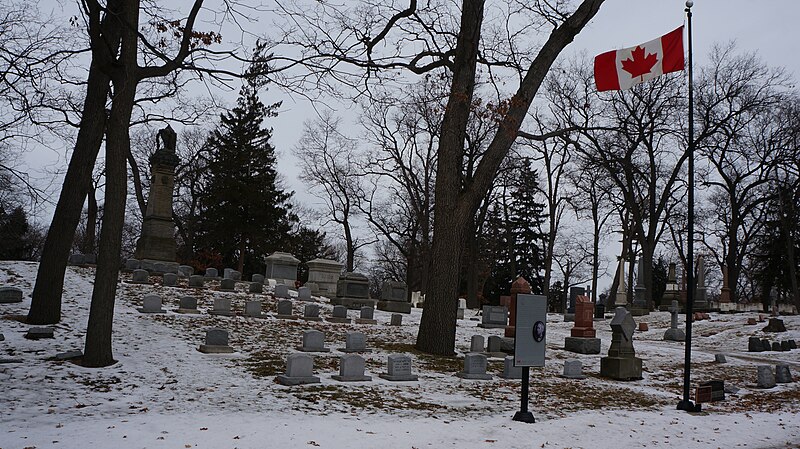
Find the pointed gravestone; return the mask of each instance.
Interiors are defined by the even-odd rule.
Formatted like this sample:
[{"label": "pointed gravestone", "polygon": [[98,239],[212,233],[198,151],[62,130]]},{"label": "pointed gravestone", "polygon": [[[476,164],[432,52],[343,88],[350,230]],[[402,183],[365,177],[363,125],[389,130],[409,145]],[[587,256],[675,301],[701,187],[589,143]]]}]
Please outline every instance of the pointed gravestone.
[{"label": "pointed gravestone", "polygon": [[382,378],[391,381],[417,381],[419,376],[411,374],[411,361],[410,357],[404,354],[390,354],[387,358],[387,372],[379,375]]},{"label": "pointed gravestone", "polygon": [[233,348],[229,346],[228,342],[229,336],[228,331],[217,328],[210,328],[206,332],[205,344],[201,344],[198,350],[201,352],[209,354],[222,353],[230,353],[234,352]]},{"label": "pointed gravestone", "polygon": [[360,309],[360,317],[354,321],[358,324],[370,324],[374,325],[377,324],[377,320],[374,319],[374,308],[366,306]]},{"label": "pointed gravestone", "polygon": [[162,300],[160,296],[153,294],[148,294],[143,299],[143,307],[137,310],[141,313],[157,313],[161,314],[166,312],[162,307]]},{"label": "pointed gravestone", "polygon": [[307,354],[291,354],[287,357],[286,372],[277,376],[276,379],[279,384],[290,386],[306,384],[319,383],[320,381],[319,377],[313,376],[313,358]]},{"label": "pointed gravestone", "polygon": [[302,346],[298,347],[297,349],[303,352],[330,352],[330,349],[324,346],[324,340],[325,336],[323,332],[316,330],[307,330],[303,332],[302,341]]},{"label": "pointed gravestone", "polygon": [[292,301],[288,300],[279,300],[277,306],[277,313],[276,317],[279,319],[287,319],[294,320],[298,319],[298,316],[293,314],[293,306]]},{"label": "pointed gravestone", "polygon": [[462,372],[457,373],[458,377],[466,379],[481,380],[489,380],[493,377],[486,373],[487,363],[487,359],[485,355],[476,353],[469,353],[465,355],[464,364],[464,368]]},{"label": "pointed gravestone", "polygon": [[330,376],[335,380],[344,382],[365,381],[371,381],[371,376],[367,376],[364,374],[365,370],[365,361],[363,357],[355,354],[348,354],[340,357],[340,368],[339,375]]},{"label": "pointed gravestone", "polygon": [[179,299],[179,307],[176,311],[177,313],[188,314],[198,314],[200,313],[197,307],[197,299],[193,297],[189,296],[184,296]]},{"label": "pointed gravestone", "polygon": [[635,357],[633,342],[633,336],[636,326],[636,324],[631,315],[624,307],[618,307],[615,311],[615,315],[611,322],[612,334],[612,342],[607,357],[601,358],[601,367],[600,372],[601,376],[607,377],[619,380],[636,380],[642,378],[642,359]]}]

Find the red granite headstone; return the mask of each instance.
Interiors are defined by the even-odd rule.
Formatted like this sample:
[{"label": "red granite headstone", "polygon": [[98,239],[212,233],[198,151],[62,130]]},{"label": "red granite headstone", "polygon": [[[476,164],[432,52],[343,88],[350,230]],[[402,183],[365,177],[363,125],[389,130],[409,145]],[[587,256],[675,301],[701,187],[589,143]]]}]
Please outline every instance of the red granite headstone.
[{"label": "red granite headstone", "polygon": [[509,312],[509,325],[505,327],[504,336],[514,338],[516,333],[515,327],[516,321],[516,300],[518,294],[530,294],[531,290],[530,283],[520,275],[512,284],[510,291],[511,295],[510,300],[510,304],[508,308]]},{"label": "red granite headstone", "polygon": [[575,324],[570,333],[571,337],[596,338],[596,332],[593,328],[594,305],[588,297],[583,295],[576,296],[575,313]]}]

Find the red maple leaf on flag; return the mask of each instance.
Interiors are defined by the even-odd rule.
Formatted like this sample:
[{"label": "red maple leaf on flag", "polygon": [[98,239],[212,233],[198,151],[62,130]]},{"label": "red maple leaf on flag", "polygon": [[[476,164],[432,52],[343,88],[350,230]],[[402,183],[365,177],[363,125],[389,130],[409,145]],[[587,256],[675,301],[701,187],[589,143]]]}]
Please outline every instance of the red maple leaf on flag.
[{"label": "red maple leaf on flag", "polygon": [[649,54],[645,57],[644,47],[638,46],[631,52],[632,60],[630,57],[627,59],[622,61],[622,69],[630,73],[633,78],[635,78],[651,72],[653,66],[657,63],[658,59],[656,54]]}]

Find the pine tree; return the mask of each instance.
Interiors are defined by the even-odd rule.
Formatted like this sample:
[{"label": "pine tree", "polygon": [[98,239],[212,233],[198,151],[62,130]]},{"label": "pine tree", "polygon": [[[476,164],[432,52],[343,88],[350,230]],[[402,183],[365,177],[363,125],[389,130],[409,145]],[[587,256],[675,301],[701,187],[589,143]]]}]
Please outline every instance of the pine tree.
[{"label": "pine tree", "polygon": [[263,257],[276,250],[282,249],[291,230],[291,223],[297,219],[291,212],[291,205],[287,202],[293,193],[283,191],[276,183],[275,156],[274,147],[269,143],[273,131],[262,127],[265,118],[275,116],[280,103],[265,106],[259,99],[255,82],[248,82],[242,87],[236,107],[221,116],[219,124],[206,141],[206,148],[209,154],[207,191],[201,202],[200,234],[195,250],[220,254],[224,266],[236,266],[239,271],[250,274],[263,267]]}]

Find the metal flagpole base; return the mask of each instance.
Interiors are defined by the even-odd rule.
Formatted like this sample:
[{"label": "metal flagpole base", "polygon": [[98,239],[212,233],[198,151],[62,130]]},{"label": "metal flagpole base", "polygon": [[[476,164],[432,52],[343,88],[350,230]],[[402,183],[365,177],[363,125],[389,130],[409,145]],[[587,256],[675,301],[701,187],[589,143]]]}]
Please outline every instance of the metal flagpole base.
[{"label": "metal flagpole base", "polygon": [[678,404],[676,409],[681,410],[691,413],[696,413],[701,412],[702,406],[700,403],[696,404],[689,400],[682,400]]},{"label": "metal flagpole base", "polygon": [[532,413],[528,411],[517,411],[512,419],[515,421],[527,423],[535,423],[535,419]]}]

